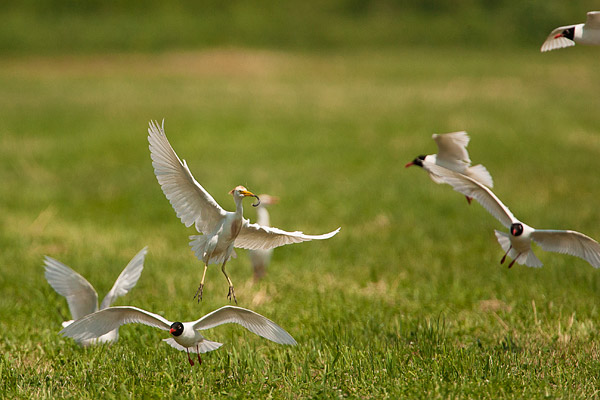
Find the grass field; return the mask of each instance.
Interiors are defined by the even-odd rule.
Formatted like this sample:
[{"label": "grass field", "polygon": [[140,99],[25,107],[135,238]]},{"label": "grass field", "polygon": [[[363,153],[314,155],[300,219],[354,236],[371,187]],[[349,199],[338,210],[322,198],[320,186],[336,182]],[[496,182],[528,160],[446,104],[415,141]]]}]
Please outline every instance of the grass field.
[{"label": "grass field", "polygon": [[[599,272],[579,258],[536,251],[545,267],[500,266],[502,251],[492,232],[502,226],[477,204],[470,205],[448,186],[436,185],[420,169],[403,167],[417,155],[436,152],[432,132],[469,131],[472,162],[485,164],[495,179],[495,192],[523,221],[538,228],[571,228],[599,239],[600,79],[597,68],[598,49],[578,47],[543,55],[535,48],[514,51],[423,48],[418,50],[274,51],[233,48],[154,54],[22,56],[0,58],[0,329],[0,391],[7,398],[191,397],[278,398],[337,397],[384,398],[592,398],[600,396]],[[228,190],[241,183],[256,193],[276,194],[282,201],[271,209],[272,223],[284,229],[320,233],[343,227],[334,239],[277,248],[266,279],[255,285],[245,250],[228,264],[240,306],[250,308],[278,322],[300,343],[293,348],[270,343],[236,326],[223,326],[206,332],[207,338],[226,343],[220,350],[205,354],[203,366],[190,368],[185,355],[160,342],[169,334],[137,324],[122,327],[118,344],[85,349],[58,335],[61,321],[70,315],[65,301],[44,280],[42,263],[44,254],[62,261],[84,275],[103,297],[129,259],[143,246],[150,246],[143,273],[136,287],[116,304],[138,306],[172,319],[191,320],[226,304],[227,285],[217,265],[209,268],[202,305],[191,301],[203,269],[186,244],[193,231],[180,224],[154,177],[147,144],[147,121],[164,118],[167,135],[179,156],[186,159],[196,178],[226,210],[234,208]],[[255,220],[254,210],[246,204],[245,217]]]}]

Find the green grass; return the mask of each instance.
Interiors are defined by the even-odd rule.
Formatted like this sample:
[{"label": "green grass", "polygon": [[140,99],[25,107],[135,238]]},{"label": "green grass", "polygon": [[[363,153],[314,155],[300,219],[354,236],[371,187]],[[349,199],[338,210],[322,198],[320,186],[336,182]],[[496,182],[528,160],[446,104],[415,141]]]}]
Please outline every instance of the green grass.
[{"label": "green grass", "polygon": [[[539,228],[572,228],[599,239],[600,106],[597,49],[580,47],[542,55],[537,48],[514,51],[422,49],[287,52],[233,48],[145,55],[36,56],[6,57],[0,60],[0,323],[0,392],[7,397],[30,398],[169,397],[304,398],[308,397],[411,398],[598,398],[600,368],[598,299],[600,274],[581,259],[536,250],[545,267],[539,269],[499,266],[502,252],[492,232],[502,226],[477,204],[468,206],[463,196],[430,181],[422,170],[402,167],[417,155],[436,152],[430,134],[466,129],[471,135],[472,161],[486,165],[494,178],[496,194],[524,221]],[[226,304],[227,285],[217,266],[210,267],[202,305],[191,300],[201,276],[201,266],[187,246],[187,236],[195,232],[180,224],[153,175],[146,136],[148,120],[164,118],[169,140],[203,186],[228,210],[234,205],[227,191],[241,183],[254,192],[278,195],[282,201],[272,209],[272,223],[284,229],[320,233],[342,226],[340,234],[329,240],[277,248],[265,281],[252,285],[250,265],[244,250],[228,266],[240,304],[275,320],[298,340],[297,348],[279,346],[236,327],[224,326],[206,332],[207,338],[226,343],[220,350],[204,355],[203,366],[190,368],[184,355],[161,342],[166,333],[144,326],[123,326],[118,344],[84,349],[57,334],[69,308],[43,279],[43,255],[55,257],[83,274],[103,297],[129,259],[146,244],[150,248],[139,284],[116,304],[138,306],[174,319],[190,320]],[[255,219],[254,210],[246,205],[245,216]]]},{"label": "green grass", "polygon": [[425,45],[441,46],[510,48],[516,46],[539,47],[551,30],[562,25],[584,22],[586,11],[597,9],[597,0],[530,0],[525,2],[516,0],[290,0],[262,0],[255,2],[240,0],[146,0],[142,1],[104,0],[4,0],[0,13],[0,55],[30,54],[83,53],[92,54],[109,51],[162,51],[233,46],[242,47],[312,50],[393,48],[411,46],[419,48]]}]

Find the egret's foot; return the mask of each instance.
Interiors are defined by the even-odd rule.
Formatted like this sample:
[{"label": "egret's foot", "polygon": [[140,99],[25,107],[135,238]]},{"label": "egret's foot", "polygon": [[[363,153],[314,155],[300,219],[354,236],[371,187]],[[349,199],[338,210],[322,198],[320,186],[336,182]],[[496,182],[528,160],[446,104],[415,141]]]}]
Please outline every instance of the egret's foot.
[{"label": "egret's foot", "polygon": [[202,302],[203,290],[204,285],[205,284],[201,283],[198,288],[193,298],[194,299],[198,298],[198,302],[199,304],[201,300]]},{"label": "egret's foot", "polygon": [[514,264],[516,260],[516,258],[512,260],[508,267],[510,269]]},{"label": "egret's foot", "polygon": [[231,286],[230,285],[229,290],[227,297],[230,302],[233,298],[233,300],[237,306],[237,300],[235,295],[234,288],[235,287]]},{"label": "egret's foot", "polygon": [[200,354],[201,353],[197,353],[197,356],[199,365],[200,365],[202,364],[202,360]]}]

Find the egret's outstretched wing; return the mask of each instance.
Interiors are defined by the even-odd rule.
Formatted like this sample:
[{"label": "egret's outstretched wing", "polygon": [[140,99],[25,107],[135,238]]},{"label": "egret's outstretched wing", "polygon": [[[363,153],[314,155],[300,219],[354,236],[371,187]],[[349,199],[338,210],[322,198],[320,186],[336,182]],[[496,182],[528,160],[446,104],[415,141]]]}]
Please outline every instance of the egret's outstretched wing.
[{"label": "egret's outstretched wing", "polygon": [[555,37],[567,29],[573,28],[575,25],[570,26],[565,26],[554,29],[547,38],[541,47],[541,52],[545,52],[557,49],[573,46],[575,45],[575,42],[563,36]]},{"label": "egret's outstretched wing", "polygon": [[97,293],[89,282],[79,274],[60,262],[50,257],[46,256],[44,261],[45,267],[45,278],[55,291],[66,298],[73,319],[75,320],[96,311],[98,303],[97,298]]},{"label": "egret's outstretched wing", "polygon": [[234,323],[239,324],[254,333],[262,337],[281,344],[286,344],[293,345],[297,344],[293,337],[277,324],[263,316],[250,310],[239,307],[231,306],[225,306],[206,315],[194,322],[194,329],[200,330],[209,329],[225,323]]},{"label": "egret's outstretched wing", "polygon": [[151,121],[148,130],[149,134],[148,139],[152,162],[155,174],[164,194],[170,202],[182,222],[188,227],[194,224],[197,230],[202,233],[209,233],[224,217],[226,212],[222,209],[208,192],[195,180],[185,162],[180,160],[168,141],[164,132],[164,120],[162,127],[155,121]]},{"label": "egret's outstretched wing", "polygon": [[431,172],[450,185],[457,191],[468,197],[474,198],[506,227],[509,228],[513,222],[518,221],[511,212],[495,195],[491,190],[482,184],[471,178],[462,174],[455,172],[428,162],[427,166]]},{"label": "egret's outstretched wing", "polygon": [[596,268],[600,268],[600,243],[591,238],[586,235],[579,232],[568,230],[535,230],[531,235],[532,239],[540,245],[544,250],[549,251],[572,255],[583,259]]},{"label": "egret's outstretched wing", "polygon": [[172,323],[161,316],[135,307],[127,306],[119,306],[117,307],[110,307],[88,315],[74,322],[59,332],[64,336],[71,337],[77,341],[83,340],[97,338],[125,324],[134,323],[139,323],[165,330],[169,330]]},{"label": "egret's outstretched wing", "polygon": [[124,269],[119,276],[111,289],[105,297],[100,306],[100,310],[108,307],[119,297],[124,295],[135,286],[143,270],[144,259],[147,252],[147,247],[146,247],[136,254]]},{"label": "egret's outstretched wing", "polygon": [[587,17],[585,25],[586,28],[600,29],[600,11],[592,11],[587,13]]},{"label": "egret's outstretched wing", "polygon": [[444,134],[433,134],[432,138],[434,139],[438,147],[437,160],[447,164],[455,164],[459,167],[468,167],[471,163],[468,153],[466,149],[469,142],[469,137],[466,131],[459,131],[461,132],[456,132]]},{"label": "egret's outstretched wing", "polygon": [[328,233],[320,235],[307,235],[299,231],[293,232],[288,232],[277,228],[264,226],[252,223],[244,218],[240,232],[234,243],[235,247],[253,250],[261,249],[266,250],[288,244],[296,243],[313,240],[321,240],[331,238],[339,232],[340,228]]}]

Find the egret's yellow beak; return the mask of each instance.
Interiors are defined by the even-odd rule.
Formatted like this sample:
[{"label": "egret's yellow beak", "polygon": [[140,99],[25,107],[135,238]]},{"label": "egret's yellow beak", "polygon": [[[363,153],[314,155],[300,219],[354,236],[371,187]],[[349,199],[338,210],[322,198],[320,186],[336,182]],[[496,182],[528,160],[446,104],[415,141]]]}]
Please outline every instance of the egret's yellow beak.
[{"label": "egret's yellow beak", "polygon": [[229,193],[229,194],[233,194],[236,189],[242,196],[249,197],[254,197],[258,200],[256,204],[252,204],[252,206],[256,207],[261,204],[260,203],[260,198],[256,195],[246,189],[245,187],[241,186],[237,186],[236,188],[232,189]]},{"label": "egret's yellow beak", "polygon": [[243,195],[247,197],[257,197],[256,195],[251,192],[247,190],[239,190],[239,192]]}]

